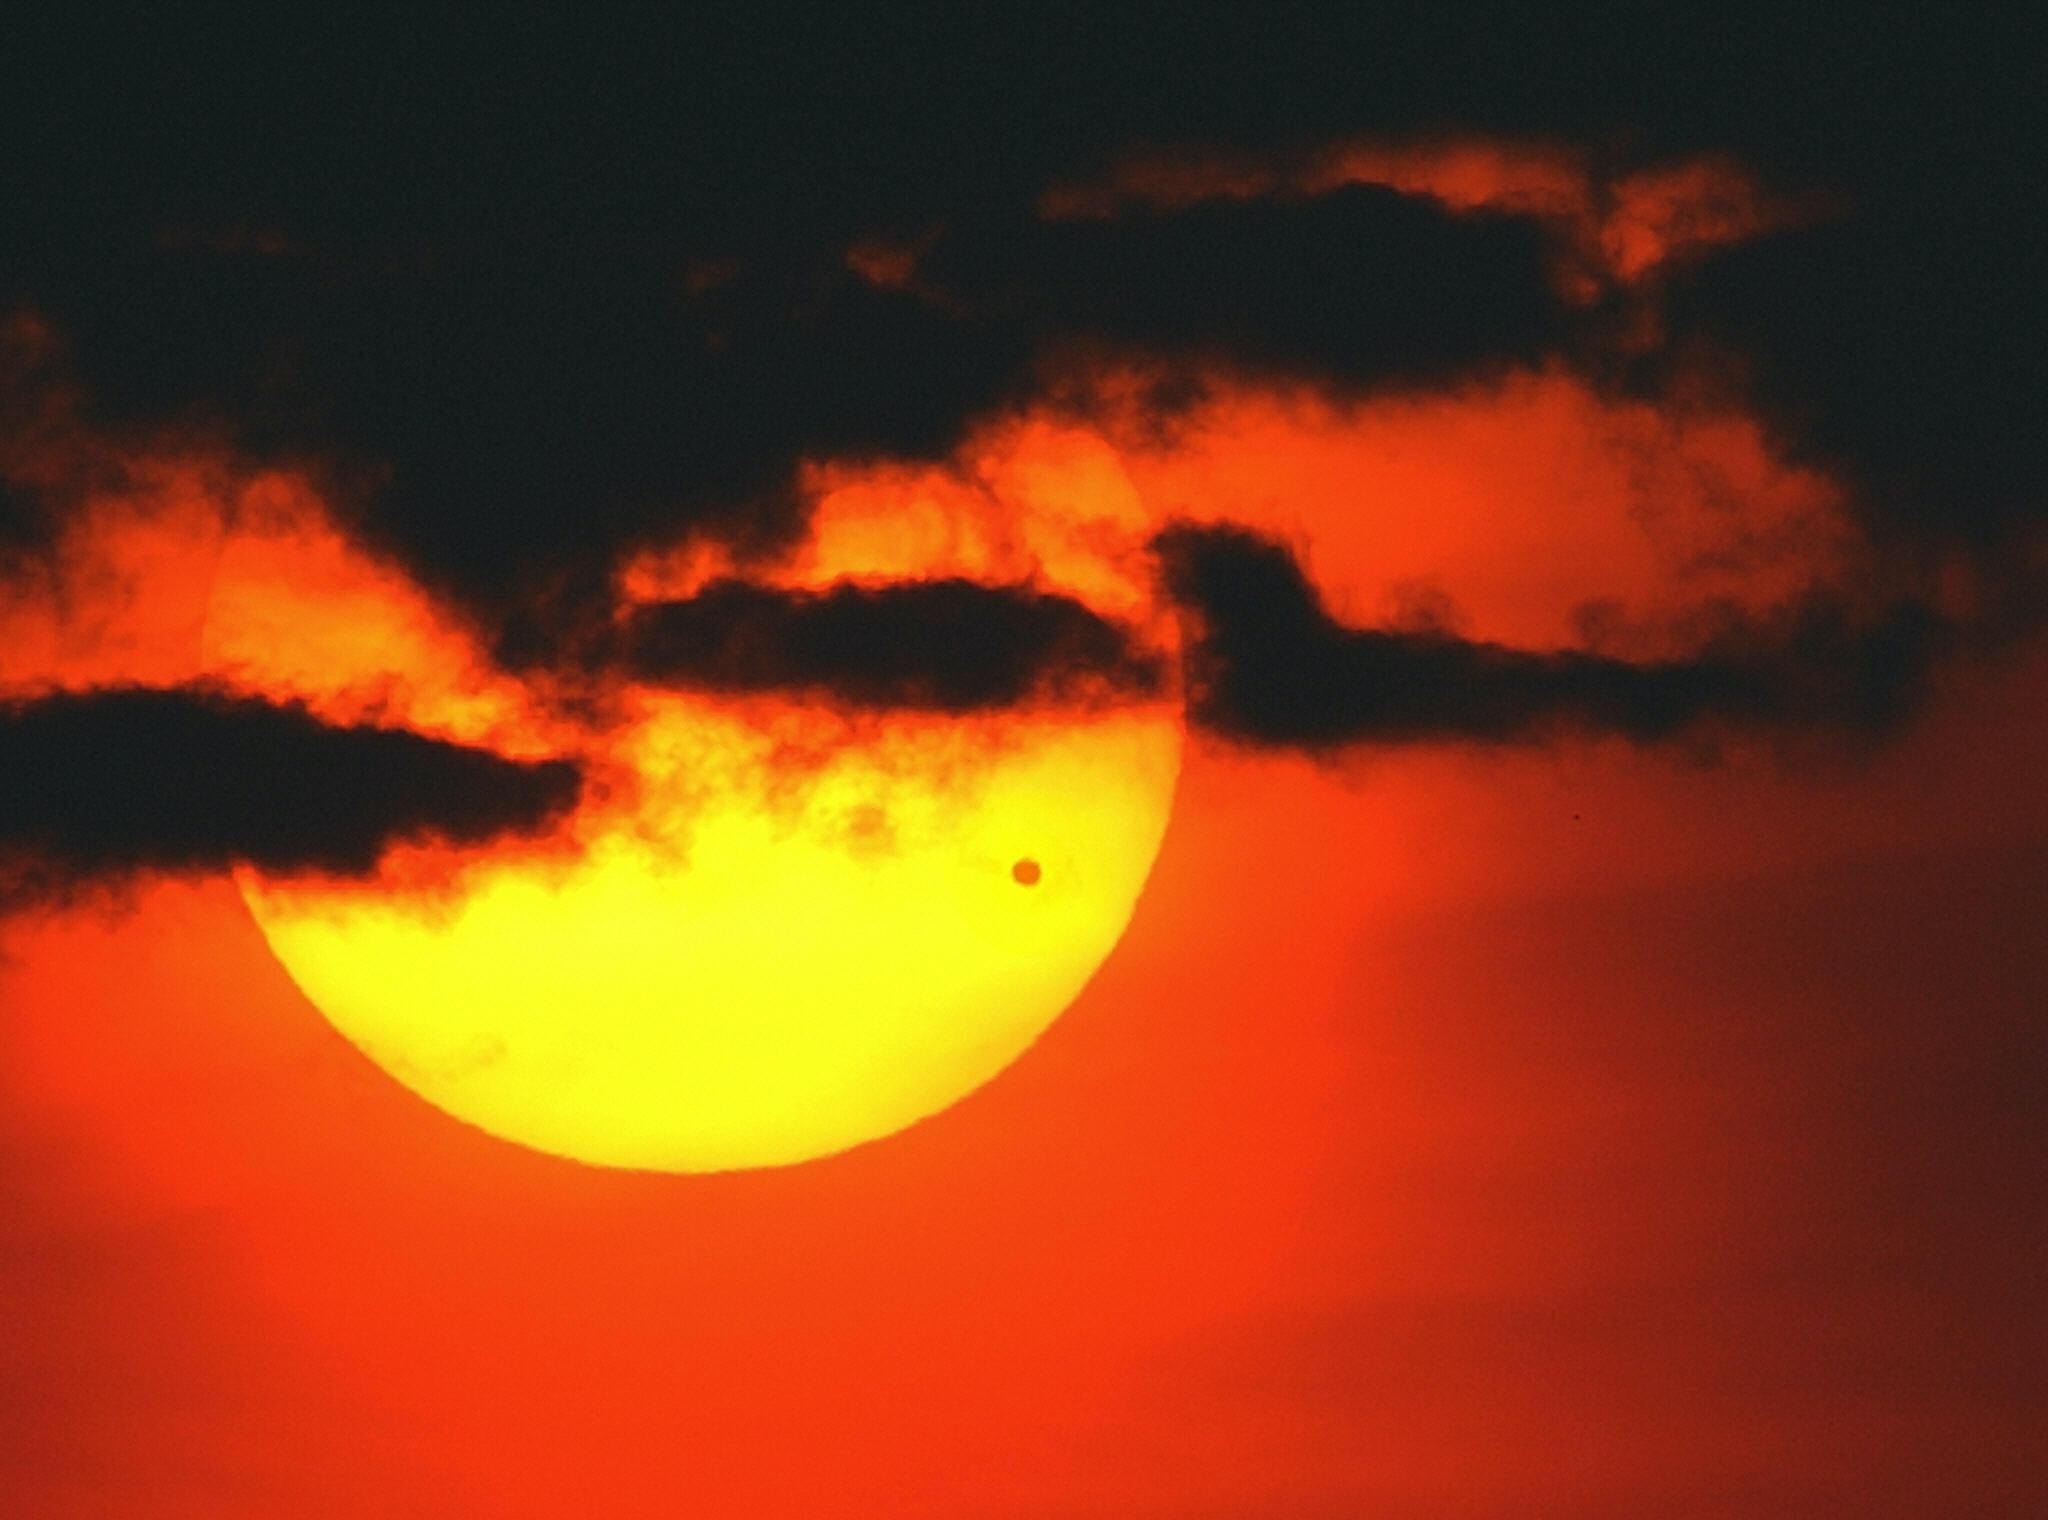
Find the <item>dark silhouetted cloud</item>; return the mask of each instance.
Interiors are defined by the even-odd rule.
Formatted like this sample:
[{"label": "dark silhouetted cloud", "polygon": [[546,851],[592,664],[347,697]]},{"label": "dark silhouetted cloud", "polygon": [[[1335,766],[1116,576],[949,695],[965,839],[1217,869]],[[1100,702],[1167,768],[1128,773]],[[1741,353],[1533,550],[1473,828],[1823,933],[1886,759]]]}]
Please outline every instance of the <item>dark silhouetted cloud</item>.
[{"label": "dark silhouetted cloud", "polygon": [[1566,327],[1547,272],[1548,257],[1539,229],[1528,220],[1452,214],[1430,201],[1362,184],[1300,200],[1223,200],[1166,213],[1048,221],[1031,215],[969,227],[938,242],[920,268],[922,276],[986,320],[1008,321],[1035,342],[1061,339],[1325,382],[1349,390],[1443,382],[1494,364],[1535,359],[1560,340]]},{"label": "dark silhouetted cloud", "polygon": [[1352,745],[1438,740],[1510,741],[1576,730],[1646,742],[1670,738],[1704,722],[1793,728],[1882,726],[1905,709],[1943,632],[1926,610],[1908,606],[1871,628],[1852,628],[1838,611],[1817,608],[1779,628],[1728,636],[1697,657],[1640,663],[1584,652],[1538,653],[1467,640],[1444,631],[1352,629],[1334,620],[1286,547],[1242,528],[1180,525],[1165,531],[1157,542],[1167,588],[1193,622],[1186,655],[1191,719],[1213,733],[1244,744],[1321,751]]},{"label": "dark silhouetted cloud", "polygon": [[400,841],[431,838],[465,845],[539,828],[574,804],[581,783],[577,768],[566,762],[527,763],[406,731],[327,725],[304,710],[199,687],[163,689],[127,687],[58,693],[0,706],[0,901],[61,894],[82,883],[145,872],[207,872],[242,862],[270,870],[360,875],[372,870],[387,846]]},{"label": "dark silhouetted cloud", "polygon": [[1297,205],[1223,204],[1168,217],[1046,224],[1023,197],[1013,207],[950,220],[910,288],[879,288],[845,265],[843,245],[776,247],[721,261],[677,231],[626,240],[545,230],[520,239],[459,233],[432,247],[408,229],[368,247],[152,239],[51,249],[30,265],[24,297],[51,314],[98,414],[119,423],[205,419],[262,456],[324,460],[361,533],[432,586],[495,618],[545,590],[566,607],[602,594],[608,569],[621,550],[697,530],[745,545],[776,545],[802,526],[794,479],[803,458],[930,457],[947,451],[970,419],[1043,389],[1042,364],[1077,346],[1368,386],[1435,381],[1542,352],[1559,327],[1536,228],[1528,223],[1457,217],[1418,199],[1362,187]]},{"label": "dark silhouetted cloud", "polygon": [[43,519],[32,496],[0,478],[0,555],[41,544]]},{"label": "dark silhouetted cloud", "polygon": [[1674,285],[1669,305],[1680,354],[1703,339],[1734,359],[1786,448],[1847,478],[1865,523],[1882,539],[1993,544],[2048,519],[2048,436],[2036,416],[2041,355],[2048,350],[2048,301],[2041,300],[2031,243],[2015,236],[2008,160],[1956,164],[1951,182],[1924,198],[1879,194],[1841,218],[1723,251]]},{"label": "dark silhouetted cloud", "polygon": [[1161,662],[1135,645],[1129,633],[1070,598],[1025,587],[991,586],[956,578],[865,587],[845,583],[817,592],[779,590],[736,581],[717,582],[690,599],[651,606],[636,614],[625,630],[623,663],[635,678],[726,693],[802,692],[861,709],[918,709],[957,714],[1017,706],[1037,700],[1079,701],[1152,695],[1161,687]]}]

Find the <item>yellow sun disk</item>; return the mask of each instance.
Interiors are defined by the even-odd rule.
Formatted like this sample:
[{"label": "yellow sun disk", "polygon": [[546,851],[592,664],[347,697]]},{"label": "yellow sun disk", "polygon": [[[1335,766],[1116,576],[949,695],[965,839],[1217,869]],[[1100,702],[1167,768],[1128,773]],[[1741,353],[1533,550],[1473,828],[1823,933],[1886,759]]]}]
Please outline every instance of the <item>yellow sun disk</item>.
[{"label": "yellow sun disk", "polygon": [[[725,720],[687,706],[667,708],[646,734],[648,806],[596,838],[573,865],[482,861],[452,900],[243,878],[244,893],[280,959],[312,1001],[373,1060],[437,1106],[502,1137],[557,1154],[613,1166],[699,1171],[796,1162],[890,1133],[957,1100],[1004,1068],[1070,1003],[1120,936],[1161,841],[1179,764],[1180,722],[1164,707],[1091,718],[1020,718],[1004,726],[999,745],[976,748],[934,729],[946,753],[850,744],[796,777],[755,769]],[[1030,883],[1012,868],[1028,857],[1040,870]]]}]

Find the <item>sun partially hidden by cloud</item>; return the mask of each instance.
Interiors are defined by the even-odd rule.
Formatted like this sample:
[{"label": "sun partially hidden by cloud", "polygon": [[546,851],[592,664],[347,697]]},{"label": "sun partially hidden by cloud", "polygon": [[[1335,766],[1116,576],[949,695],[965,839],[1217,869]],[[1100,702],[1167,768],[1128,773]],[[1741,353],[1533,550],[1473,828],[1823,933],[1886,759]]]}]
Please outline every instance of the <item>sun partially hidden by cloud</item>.
[{"label": "sun partially hidden by cloud", "polygon": [[[801,1159],[899,1128],[986,1080],[1066,1006],[1122,930],[1166,823],[1182,730],[1161,666],[1119,622],[1141,604],[1145,529],[1126,495],[1096,506],[1059,492],[1075,442],[1055,439],[1040,471],[1011,458],[973,476],[905,465],[818,468],[811,531],[774,562],[743,562],[693,544],[624,565],[617,611],[556,669],[511,673],[494,663],[473,628],[346,537],[310,490],[242,518],[221,554],[204,648],[209,674],[340,723],[375,720],[519,758],[572,757],[587,779],[579,808],[555,827],[556,851],[394,844],[368,884],[244,871],[249,906],[305,992],[380,1064],[439,1105],[508,1138],[584,1159],[638,1167],[712,1169]],[[1098,440],[1095,470],[1114,467]]]}]

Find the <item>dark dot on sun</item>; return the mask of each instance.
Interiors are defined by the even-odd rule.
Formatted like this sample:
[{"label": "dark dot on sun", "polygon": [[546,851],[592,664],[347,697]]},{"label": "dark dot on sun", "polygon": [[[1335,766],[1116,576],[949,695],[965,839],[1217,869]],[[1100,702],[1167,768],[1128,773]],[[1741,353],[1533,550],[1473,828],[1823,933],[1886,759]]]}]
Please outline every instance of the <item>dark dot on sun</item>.
[{"label": "dark dot on sun", "polygon": [[1037,884],[1041,877],[1041,868],[1038,862],[1030,858],[1022,858],[1015,862],[1011,871],[1014,880],[1020,884],[1028,886]]}]

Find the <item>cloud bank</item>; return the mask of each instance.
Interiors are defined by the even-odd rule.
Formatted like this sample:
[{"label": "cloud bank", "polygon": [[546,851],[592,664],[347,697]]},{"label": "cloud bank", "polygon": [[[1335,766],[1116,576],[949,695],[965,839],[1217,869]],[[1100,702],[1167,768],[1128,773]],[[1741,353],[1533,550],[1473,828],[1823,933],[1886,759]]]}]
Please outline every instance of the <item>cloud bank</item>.
[{"label": "cloud bank", "polygon": [[197,686],[177,689],[116,688],[60,693],[0,705],[0,903],[58,897],[91,883],[139,873],[194,874],[247,864],[269,871],[366,876],[394,843],[435,841],[468,846],[542,828],[574,805],[581,780],[575,767],[563,760],[528,763],[402,731],[321,723],[303,710]]}]

